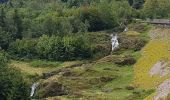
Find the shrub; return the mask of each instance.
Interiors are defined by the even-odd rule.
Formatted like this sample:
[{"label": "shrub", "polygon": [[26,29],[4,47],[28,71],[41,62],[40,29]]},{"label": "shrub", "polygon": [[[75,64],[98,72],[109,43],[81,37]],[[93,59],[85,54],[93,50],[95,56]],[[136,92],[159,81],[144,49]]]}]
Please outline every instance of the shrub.
[{"label": "shrub", "polygon": [[36,49],[39,57],[45,59],[50,59],[48,60],[52,59],[59,60],[61,55],[62,55],[63,52],[62,51],[63,46],[62,41],[63,40],[59,37],[55,37],[55,36],[50,37],[46,35],[42,35],[44,36],[40,37],[36,46]]},{"label": "shrub", "polygon": [[119,42],[120,40],[120,48],[123,49],[130,49],[136,51],[140,50],[145,44],[147,42],[145,40],[135,36],[134,38],[134,36],[130,37],[131,36],[127,37],[123,36],[122,38],[121,36]]},{"label": "shrub", "polygon": [[1,87],[0,92],[0,98],[3,100],[29,100],[29,88],[28,84],[24,81],[23,77],[22,77],[20,72],[16,70],[8,68],[9,67],[3,67],[5,68],[0,68],[0,89]]},{"label": "shrub", "polygon": [[6,66],[8,61],[9,61],[9,55],[3,51],[0,51],[0,67],[2,67]]},{"label": "shrub", "polygon": [[7,66],[7,63],[8,59],[6,55],[7,54],[1,51],[0,54],[0,77],[1,75],[0,80],[0,99],[3,100],[29,100],[29,87],[27,83],[26,83],[21,75],[21,73],[17,70],[11,68]]},{"label": "shrub", "polygon": [[89,45],[87,45],[85,41],[82,37],[76,36],[72,37],[74,36],[67,36],[62,38],[60,37],[55,36],[49,37],[45,35],[43,36],[39,39],[37,46],[37,49],[36,49],[40,57],[45,59],[58,60],[71,60],[81,58],[89,58],[91,54],[91,50]]},{"label": "shrub", "polygon": [[95,59],[99,59],[110,54],[111,52],[111,47],[110,36],[105,33],[101,32],[89,32],[91,33],[87,33],[85,36],[85,37],[88,41],[88,43],[90,43],[92,51],[92,57]]},{"label": "shrub", "polygon": [[111,13],[108,11],[103,12],[104,10],[108,10],[109,9],[105,9],[104,6],[100,5],[102,6],[99,7],[104,9],[100,9],[96,7],[90,7],[86,10],[82,10],[81,13],[80,17],[83,22],[87,21],[89,22],[89,26],[91,26],[87,29],[90,31],[99,31],[105,29],[109,29],[113,27],[114,25],[113,18],[109,16],[111,16]]},{"label": "shrub", "polygon": [[10,54],[14,55],[18,57],[33,58],[35,58],[36,54],[36,52],[35,47],[37,43],[36,40],[30,39],[24,39],[20,40],[16,40],[15,42],[11,43],[10,48],[9,46],[9,50]]}]

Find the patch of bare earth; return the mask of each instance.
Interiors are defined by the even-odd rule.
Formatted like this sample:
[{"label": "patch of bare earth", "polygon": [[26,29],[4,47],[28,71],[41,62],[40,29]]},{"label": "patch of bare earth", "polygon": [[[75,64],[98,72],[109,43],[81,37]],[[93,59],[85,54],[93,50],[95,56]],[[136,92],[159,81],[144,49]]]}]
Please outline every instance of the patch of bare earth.
[{"label": "patch of bare earth", "polygon": [[[163,77],[168,75],[169,73],[170,75],[170,61],[158,61],[151,69],[149,73],[152,76],[158,76]],[[170,79],[168,79],[166,80],[158,86],[156,90],[156,94],[153,99],[154,100],[170,100],[170,99],[167,99],[167,98],[170,93]],[[161,40],[162,39],[169,39],[170,35],[169,32],[170,34],[170,29],[166,28],[160,28],[156,27],[156,28],[150,31],[150,35],[151,41],[157,39]]]},{"label": "patch of bare earth", "polygon": [[169,68],[170,62],[162,61],[158,61],[151,69],[149,73],[151,76],[156,76],[154,75],[158,76],[163,77],[169,74],[170,72],[170,66]]},{"label": "patch of bare earth", "polygon": [[150,36],[152,40],[155,39],[164,39],[170,37],[170,33],[169,35],[170,31],[170,29],[166,28],[166,29],[161,28],[157,28],[150,31]]},{"label": "patch of bare earth", "polygon": [[[170,93],[170,79],[165,80],[162,84],[159,85],[156,92],[156,97],[155,95],[154,100],[166,100],[166,99]],[[169,99],[168,98],[168,100],[169,100]]]}]

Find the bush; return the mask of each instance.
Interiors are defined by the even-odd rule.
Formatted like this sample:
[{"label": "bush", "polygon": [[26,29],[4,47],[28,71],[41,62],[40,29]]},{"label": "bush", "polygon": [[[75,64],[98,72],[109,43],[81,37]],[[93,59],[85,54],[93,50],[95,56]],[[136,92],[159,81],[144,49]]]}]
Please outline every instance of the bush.
[{"label": "bush", "polygon": [[60,60],[58,61],[65,60],[70,60],[86,58],[90,58],[91,56],[91,45],[88,44],[82,36],[67,36],[63,37],[55,36],[51,36],[43,35],[43,36],[38,39],[39,40],[27,39],[17,40],[11,44],[9,50],[10,54],[14,56],[16,60],[16,57],[21,58],[25,58],[23,59],[29,58],[27,59],[38,58],[52,60]]},{"label": "bush", "polygon": [[0,80],[0,96],[1,100],[29,100],[29,91],[30,89],[28,84],[24,81],[23,77],[22,77],[20,72],[16,70],[8,68],[9,67],[4,67],[6,68],[0,68],[0,77],[1,75]]},{"label": "bush", "polygon": [[46,35],[43,35],[43,36],[39,38],[36,48],[37,53],[40,58],[52,60],[56,59],[54,60],[59,60],[60,56],[60,55],[64,55],[62,54],[63,52],[62,50],[63,46],[62,39],[60,37],[56,37],[54,36],[50,37]]},{"label": "bush", "polygon": [[114,22],[112,21],[114,21],[112,17],[109,17],[112,15],[110,14],[111,10],[110,12],[108,11],[103,12],[103,10],[109,10],[102,7],[105,7],[101,5],[100,8],[102,9],[100,9],[96,7],[91,7],[87,9],[89,10],[82,10],[81,13],[80,17],[83,22],[87,21],[89,22],[89,26],[91,26],[87,29],[90,31],[98,31],[106,29],[109,29],[114,27]]},{"label": "bush", "polygon": [[101,32],[89,32],[91,33],[87,33],[85,36],[85,37],[88,41],[88,43],[90,43],[92,51],[92,57],[95,59],[99,59],[110,54],[111,52],[111,47],[110,36],[108,34]]},{"label": "bush", "polygon": [[0,54],[0,77],[1,75],[0,80],[0,99],[3,100],[29,100],[29,87],[27,83],[26,83],[21,75],[21,73],[17,70],[11,68],[7,66],[8,59],[6,55],[7,54],[1,51]]},{"label": "bush", "polygon": [[60,64],[60,62],[53,62],[47,61],[38,60],[30,62],[30,66],[37,67],[58,67]]},{"label": "bush", "polygon": [[45,59],[58,60],[70,60],[82,58],[89,58],[91,55],[91,51],[90,46],[86,44],[85,40],[80,36],[67,36],[62,38],[60,37],[54,36],[50,37],[45,35],[43,35],[38,41],[37,47],[36,48],[37,52],[41,58]]},{"label": "bush", "polygon": [[98,59],[108,55],[111,53],[111,48],[110,44],[97,44],[92,47],[93,53],[93,57],[94,59]]},{"label": "bush", "polygon": [[31,58],[35,58],[36,54],[35,45],[36,47],[37,41],[36,40],[30,39],[24,39],[20,40],[17,40],[14,42],[10,44],[9,51],[11,55],[14,55],[18,57]]},{"label": "bush", "polygon": [[3,51],[0,51],[0,67],[8,66],[7,65],[8,60],[9,62],[9,55]]},{"label": "bush", "polygon": [[120,40],[120,49],[130,49],[136,51],[141,50],[141,49],[146,43],[147,42],[143,39],[142,39],[139,37],[134,36],[130,37],[131,36],[127,37],[123,36],[122,38],[121,36],[119,42]]}]

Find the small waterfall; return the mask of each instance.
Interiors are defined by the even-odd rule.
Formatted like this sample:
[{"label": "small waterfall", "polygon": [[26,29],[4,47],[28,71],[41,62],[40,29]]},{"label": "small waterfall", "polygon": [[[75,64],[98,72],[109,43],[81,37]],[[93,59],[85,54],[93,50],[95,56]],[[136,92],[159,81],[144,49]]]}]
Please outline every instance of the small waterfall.
[{"label": "small waterfall", "polygon": [[116,38],[118,38],[116,34],[115,37],[112,33],[111,37],[112,37],[111,41],[112,47],[112,51],[114,51],[119,45],[118,39]]},{"label": "small waterfall", "polygon": [[30,97],[33,97],[34,93],[35,93],[36,89],[39,85],[39,82],[36,82],[38,83],[34,83],[31,87],[31,90]]},{"label": "small waterfall", "polygon": [[127,32],[128,31],[128,27],[125,27],[124,32]]}]

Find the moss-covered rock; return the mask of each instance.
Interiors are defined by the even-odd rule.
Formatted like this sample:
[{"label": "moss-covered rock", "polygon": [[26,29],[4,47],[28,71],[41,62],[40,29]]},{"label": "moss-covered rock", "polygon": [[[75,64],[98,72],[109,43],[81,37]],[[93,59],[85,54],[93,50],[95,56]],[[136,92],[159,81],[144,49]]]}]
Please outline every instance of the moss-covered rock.
[{"label": "moss-covered rock", "polygon": [[120,36],[119,40],[120,44],[120,47],[118,48],[122,49],[126,49],[131,50],[129,49],[136,51],[141,50],[142,46],[143,48],[146,43],[147,42],[143,39],[139,37],[135,36]]},{"label": "moss-covered rock", "polygon": [[38,96],[41,97],[46,98],[47,97],[58,96],[67,95],[69,92],[67,87],[66,86],[62,86],[64,85],[56,81],[52,81],[50,82],[49,82],[41,84],[40,88],[38,92]]}]

